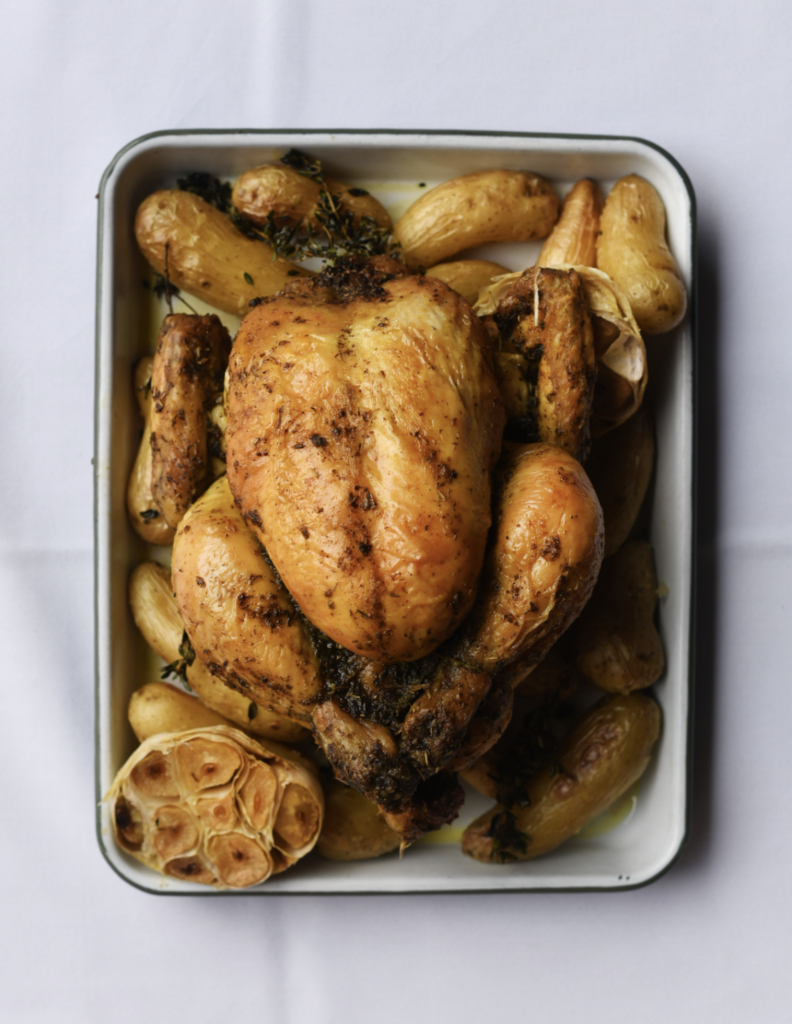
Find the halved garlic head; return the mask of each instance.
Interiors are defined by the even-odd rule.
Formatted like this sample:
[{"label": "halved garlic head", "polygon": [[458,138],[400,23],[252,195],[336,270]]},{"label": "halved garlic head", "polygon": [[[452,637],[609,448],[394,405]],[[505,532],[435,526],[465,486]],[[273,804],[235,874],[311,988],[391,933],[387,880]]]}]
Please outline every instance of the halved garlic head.
[{"label": "halved garlic head", "polygon": [[158,734],[145,741],[119,771],[105,799],[112,802],[115,836],[122,849],[153,869],[170,876],[222,888],[243,888],[258,884],[295,863],[312,849],[319,837],[324,813],[323,795],[318,780],[310,771],[229,726],[217,726],[176,733]]}]

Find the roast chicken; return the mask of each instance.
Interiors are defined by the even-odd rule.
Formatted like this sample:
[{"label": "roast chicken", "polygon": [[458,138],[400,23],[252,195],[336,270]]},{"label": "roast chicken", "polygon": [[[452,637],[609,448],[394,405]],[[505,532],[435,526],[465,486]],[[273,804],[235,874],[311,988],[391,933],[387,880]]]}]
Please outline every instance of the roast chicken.
[{"label": "roast chicken", "polygon": [[228,685],[263,706],[310,725],[339,778],[375,802],[406,843],[455,817],[463,798],[454,773],[474,761],[499,738],[510,718],[512,685],[528,673],[582,609],[596,580],[603,553],[602,512],[589,480],[572,454],[550,443],[501,445],[506,413],[493,372],[490,336],[465,300],[439,280],[411,273],[388,257],[345,258],[315,278],[299,278],[275,297],[262,300],[245,317],[230,355],[227,392],[227,473],[181,519],[174,542],[172,572],[180,613],[196,654]]}]

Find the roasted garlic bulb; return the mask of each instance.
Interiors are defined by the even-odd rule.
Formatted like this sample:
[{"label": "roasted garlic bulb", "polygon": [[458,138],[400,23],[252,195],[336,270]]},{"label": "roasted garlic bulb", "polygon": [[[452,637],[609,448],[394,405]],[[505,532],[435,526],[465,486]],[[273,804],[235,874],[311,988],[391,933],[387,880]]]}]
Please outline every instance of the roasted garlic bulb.
[{"label": "roasted garlic bulb", "polygon": [[222,888],[244,888],[256,885],[296,863],[312,849],[320,833],[324,810],[323,794],[317,779],[302,767],[265,748],[236,729],[220,726],[177,733],[158,734],[142,744],[118,773],[105,799],[111,801],[116,839],[121,847],[141,862],[165,875]]}]

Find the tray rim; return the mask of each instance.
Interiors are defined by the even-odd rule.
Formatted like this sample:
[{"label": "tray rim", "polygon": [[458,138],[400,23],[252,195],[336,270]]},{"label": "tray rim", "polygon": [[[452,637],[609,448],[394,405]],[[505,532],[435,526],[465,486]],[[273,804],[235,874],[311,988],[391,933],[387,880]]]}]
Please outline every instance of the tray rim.
[{"label": "tray rim", "polygon": [[[662,146],[639,136],[586,133],[561,133],[451,129],[327,128],[194,128],[157,130],[137,137],[119,149],[102,174],[98,192],[95,349],[94,454],[92,461],[94,486],[94,753],[96,805],[95,828],[101,854],[113,871],[129,885],[145,893],[162,896],[203,897],[383,896],[494,895],[525,893],[620,892],[643,888],[660,879],[677,863],[689,838],[691,821],[695,683],[695,636],[698,552],[698,513],[697,490],[698,437],[698,267],[697,205],[694,187],[682,164]],[[690,282],[687,318],[690,336],[691,409],[690,496],[690,568],[688,597],[686,705],[684,760],[684,803],[682,829],[675,849],[654,873],[636,882],[594,885],[526,885],[479,888],[453,885],[441,888],[369,888],[331,891],[321,887],[285,892],[264,887],[245,890],[216,890],[208,887],[195,890],[156,889],[156,874],[150,888],[125,874],[108,851],[102,822],[101,743],[101,642],[102,606],[100,601],[102,560],[100,510],[102,484],[100,462],[102,381],[103,377],[102,345],[104,334],[103,245],[105,238],[105,192],[127,155],[146,148],[153,140],[259,137],[264,141],[270,136],[334,136],[333,142],[374,136],[418,139],[525,140],[570,141],[631,144],[653,150],[669,163],[679,177],[687,193],[690,217]]]}]

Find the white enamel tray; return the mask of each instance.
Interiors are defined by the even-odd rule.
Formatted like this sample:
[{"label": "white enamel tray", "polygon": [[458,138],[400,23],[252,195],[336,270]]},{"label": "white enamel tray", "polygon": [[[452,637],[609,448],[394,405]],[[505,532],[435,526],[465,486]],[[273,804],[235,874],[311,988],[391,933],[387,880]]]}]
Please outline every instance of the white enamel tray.
[{"label": "white enamel tray", "polygon": [[[695,200],[690,182],[676,161],[656,145],[632,138],[474,133],[249,131],[159,132],[134,141],[116,156],[103,176],[99,198],[97,308],[95,498],[96,692],[96,782],[98,842],[107,861],[127,882],[152,893],[200,893],[210,897],[302,893],[494,892],[632,888],[653,881],[673,863],[685,840],[689,799],[694,529]],[[394,854],[369,862],[332,863],[314,854],[284,874],[245,892],[223,892],[155,874],[121,851],[114,842],[108,806],[99,802],[136,743],[125,717],[131,691],[156,676],[127,606],[127,580],[134,565],[153,556],[167,562],[167,553],[145,546],[127,523],[124,490],[139,441],[140,423],[131,384],[132,366],[141,355],[152,351],[162,313],[142,281],[151,275],[136,247],[132,226],[137,205],[151,190],[175,186],[176,177],[197,169],[229,179],[258,164],[276,160],[294,146],[320,158],[329,176],[372,190],[396,218],[425,189],[462,173],[495,168],[531,170],[550,180],[561,195],[580,177],[593,177],[606,192],[619,177],[636,172],[652,182],[664,200],[668,218],[668,237],[691,298],[687,318],[670,334],[647,339],[650,374],[648,395],[655,415],[658,454],[651,508],[651,536],[663,592],[658,616],[667,659],[665,674],[652,690],[663,709],[663,730],[653,762],[627,803],[552,854],[535,861],[502,866],[480,864],[460,853],[461,828],[491,803],[471,795],[458,822],[410,848],[401,860]],[[533,264],[540,244],[486,246],[476,252],[516,270]],[[221,315],[233,332],[238,321]]]}]

